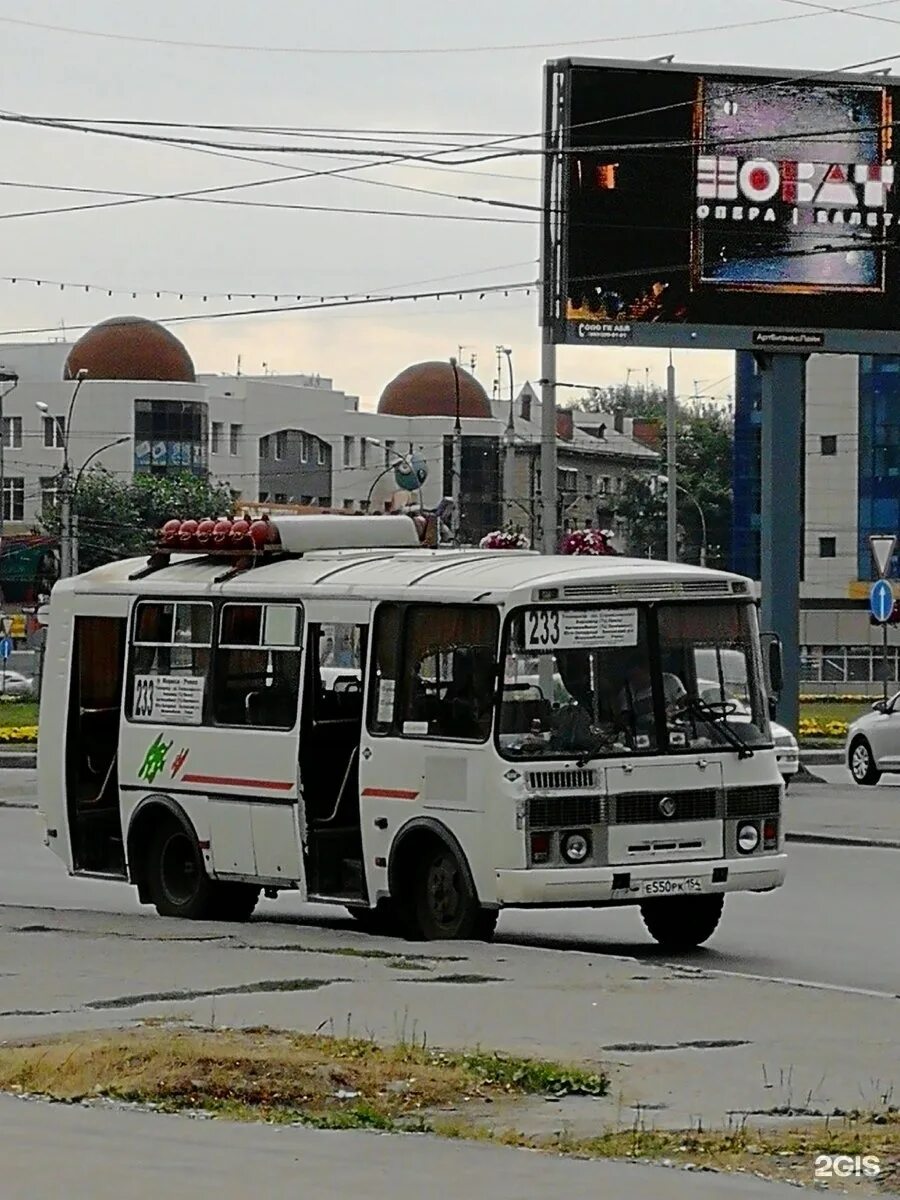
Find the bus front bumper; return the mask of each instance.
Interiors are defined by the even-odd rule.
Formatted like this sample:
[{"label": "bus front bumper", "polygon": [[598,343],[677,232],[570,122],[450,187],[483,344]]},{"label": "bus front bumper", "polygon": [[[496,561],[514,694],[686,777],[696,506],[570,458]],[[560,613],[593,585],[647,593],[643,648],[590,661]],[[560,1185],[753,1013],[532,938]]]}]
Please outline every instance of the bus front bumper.
[{"label": "bus front bumper", "polygon": [[575,867],[533,868],[496,871],[497,900],[501,906],[552,906],[621,903],[638,903],[648,899],[745,891],[769,891],[784,883],[787,855],[780,853],[752,856],[742,859],[685,861],[585,868]]}]

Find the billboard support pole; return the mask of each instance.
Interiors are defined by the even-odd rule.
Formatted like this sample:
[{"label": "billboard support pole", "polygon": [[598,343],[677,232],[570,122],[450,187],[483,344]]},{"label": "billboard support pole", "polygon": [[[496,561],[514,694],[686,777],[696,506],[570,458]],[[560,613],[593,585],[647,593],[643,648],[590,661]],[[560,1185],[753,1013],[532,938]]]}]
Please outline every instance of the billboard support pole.
[{"label": "billboard support pole", "polygon": [[675,370],[670,350],[667,371],[666,429],[667,454],[666,459],[667,487],[667,560],[673,562],[677,562],[677,460],[676,440],[677,412],[675,378]]},{"label": "billboard support pole", "polygon": [[556,388],[557,380],[556,345],[551,339],[550,330],[544,328],[542,332],[541,355],[541,399],[542,409],[541,432],[541,498],[542,526],[541,549],[544,554],[553,554],[557,553],[558,533],[557,441],[556,416]]},{"label": "billboard support pole", "polygon": [[762,382],[761,479],[761,609],[763,629],[774,633],[781,639],[783,658],[783,689],[778,701],[778,720],[796,733],[799,719],[799,590],[802,547],[803,511],[802,474],[807,355],[774,353],[756,355]]}]

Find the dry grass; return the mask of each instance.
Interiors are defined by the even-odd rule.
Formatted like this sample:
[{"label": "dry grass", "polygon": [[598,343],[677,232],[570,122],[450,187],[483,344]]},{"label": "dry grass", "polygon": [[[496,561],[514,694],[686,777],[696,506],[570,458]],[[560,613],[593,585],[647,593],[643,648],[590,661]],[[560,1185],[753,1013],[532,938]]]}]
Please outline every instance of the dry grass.
[{"label": "dry grass", "polygon": [[[589,1158],[625,1158],[693,1165],[696,1170],[752,1171],[768,1177],[810,1183],[817,1153],[874,1154],[881,1159],[882,1172],[877,1184],[883,1194],[900,1182],[900,1113],[893,1107],[873,1116],[859,1113],[804,1124],[802,1128],[755,1128],[741,1121],[724,1130],[654,1130],[638,1121],[632,1129],[603,1132],[591,1137],[529,1133],[527,1110],[516,1115],[516,1104],[529,1095],[606,1095],[609,1081],[601,1071],[487,1052],[440,1052],[407,1043],[383,1048],[371,1040],[288,1033],[269,1030],[203,1030],[153,1021],[136,1030],[62,1037],[45,1041],[0,1046],[0,1091],[42,1095],[68,1101],[105,1097],[148,1104],[167,1110],[199,1109],[232,1119],[295,1122],[330,1128],[424,1129],[445,1137],[479,1140]],[[504,1128],[489,1118],[490,1109],[466,1101],[503,1099]],[[448,1117],[446,1109],[466,1110],[467,1120]]]},{"label": "dry grass", "polygon": [[442,1053],[407,1044],[383,1048],[370,1040],[287,1033],[268,1030],[211,1031],[153,1026],[134,1031],[83,1035],[40,1043],[0,1046],[0,1090],[40,1094],[67,1101],[100,1096],[158,1104],[168,1108],[227,1108],[232,1114],[327,1123],[332,1116],[342,1124],[377,1124],[385,1128],[398,1118],[455,1104],[468,1096],[493,1097],[532,1093],[561,1094],[603,1094],[609,1085],[602,1074],[556,1064],[485,1053]]}]

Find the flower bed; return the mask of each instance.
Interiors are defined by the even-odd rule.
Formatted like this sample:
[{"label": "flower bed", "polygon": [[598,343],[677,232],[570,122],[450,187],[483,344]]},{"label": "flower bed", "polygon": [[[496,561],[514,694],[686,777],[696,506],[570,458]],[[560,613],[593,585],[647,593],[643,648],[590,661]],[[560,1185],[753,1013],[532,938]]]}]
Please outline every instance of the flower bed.
[{"label": "flower bed", "polygon": [[848,727],[848,722],[836,719],[826,722],[806,718],[802,718],[799,723],[799,736],[801,741],[811,738],[827,738],[842,739],[846,738]]},{"label": "flower bed", "polygon": [[36,744],[38,735],[38,725],[23,725],[21,726],[8,726],[0,727],[0,744]]}]

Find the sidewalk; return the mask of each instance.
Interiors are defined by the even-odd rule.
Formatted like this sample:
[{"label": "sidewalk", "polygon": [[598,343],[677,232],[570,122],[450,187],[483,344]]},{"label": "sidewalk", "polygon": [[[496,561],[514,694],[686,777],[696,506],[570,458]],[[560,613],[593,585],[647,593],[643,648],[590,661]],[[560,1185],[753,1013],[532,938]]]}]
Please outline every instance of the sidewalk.
[{"label": "sidewalk", "polygon": [[784,807],[786,836],[789,841],[845,845],[881,846],[892,849],[900,849],[900,783],[883,783],[876,787],[859,787],[852,782],[848,771],[843,766],[821,766],[812,768],[813,775],[822,782],[794,783],[787,794]]}]

